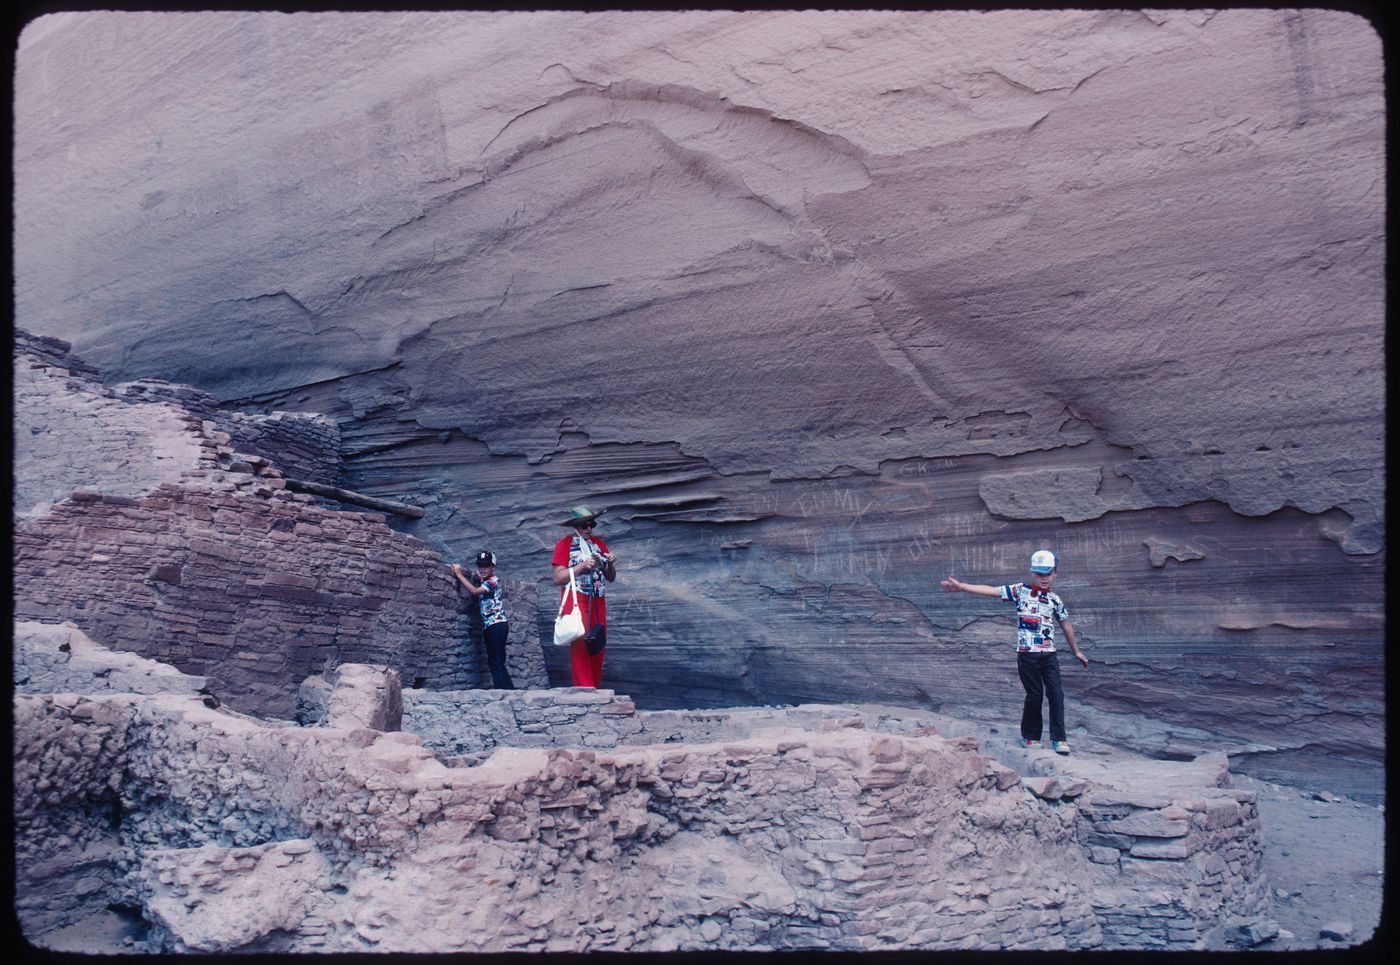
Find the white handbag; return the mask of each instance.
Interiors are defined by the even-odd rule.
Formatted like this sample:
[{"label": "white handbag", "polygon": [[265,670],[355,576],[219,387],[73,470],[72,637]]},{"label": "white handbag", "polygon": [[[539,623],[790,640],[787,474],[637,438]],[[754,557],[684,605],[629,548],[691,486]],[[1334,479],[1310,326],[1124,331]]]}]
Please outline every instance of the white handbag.
[{"label": "white handbag", "polygon": [[[577,589],[571,569],[568,591],[561,595],[560,609],[555,621],[553,643],[557,646],[569,646],[575,641],[585,636],[586,632],[578,599]],[[565,602],[572,599],[572,607],[568,613],[564,613]]]}]

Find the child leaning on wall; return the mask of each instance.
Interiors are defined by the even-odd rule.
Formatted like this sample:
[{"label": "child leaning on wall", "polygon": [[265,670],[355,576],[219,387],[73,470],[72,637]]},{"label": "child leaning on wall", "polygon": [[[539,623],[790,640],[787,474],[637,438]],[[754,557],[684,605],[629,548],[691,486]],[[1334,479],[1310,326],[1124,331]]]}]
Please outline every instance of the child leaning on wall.
[{"label": "child leaning on wall", "polygon": [[496,575],[496,559],[491,551],[483,550],[477,555],[475,579],[467,578],[460,564],[452,564],[453,573],[464,588],[477,600],[483,622],[483,637],[494,689],[515,690],[506,666],[506,646],[508,635],[508,622],[500,580]]},{"label": "child leaning on wall", "polygon": [[1064,602],[1050,590],[1057,574],[1058,560],[1050,550],[1040,550],[1032,554],[1030,563],[1031,581],[998,586],[964,583],[950,576],[939,584],[945,591],[970,593],[998,598],[1016,607],[1018,616],[1017,645],[1018,673],[1026,693],[1020,728],[1022,741],[1025,747],[1040,747],[1042,734],[1042,700],[1049,697],[1051,746],[1057,753],[1070,754],[1064,722],[1064,701],[1055,641],[1055,623],[1059,624],[1077,659],[1087,668],[1090,662],[1080,648]]}]

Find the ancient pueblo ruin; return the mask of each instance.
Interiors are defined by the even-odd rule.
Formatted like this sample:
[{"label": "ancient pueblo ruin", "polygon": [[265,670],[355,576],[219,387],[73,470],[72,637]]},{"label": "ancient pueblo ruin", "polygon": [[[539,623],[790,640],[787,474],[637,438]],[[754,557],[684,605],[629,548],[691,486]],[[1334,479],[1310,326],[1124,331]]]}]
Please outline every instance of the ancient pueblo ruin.
[{"label": "ancient pueblo ruin", "polygon": [[[820,950],[1205,950],[1266,946],[1278,932],[1257,797],[1246,777],[1384,804],[1384,116],[1380,43],[1365,20],[1335,11],[911,13],[57,13],[29,24],[16,56],[13,593],[15,916],[32,947],[70,949],[74,930],[120,920],[124,953]],[[960,720],[1014,730],[1021,700],[1007,611],[938,590],[939,577],[1006,583],[1038,547],[1053,547],[1090,666],[1065,668],[1072,742],[1117,748],[1116,763],[979,739]],[[607,507],[607,539],[621,554],[602,689],[571,688],[566,654],[548,644],[557,599],[547,561],[562,513],[584,500]],[[501,557],[511,617],[507,664],[518,690],[491,690],[478,617],[448,569],[485,546]]]}]

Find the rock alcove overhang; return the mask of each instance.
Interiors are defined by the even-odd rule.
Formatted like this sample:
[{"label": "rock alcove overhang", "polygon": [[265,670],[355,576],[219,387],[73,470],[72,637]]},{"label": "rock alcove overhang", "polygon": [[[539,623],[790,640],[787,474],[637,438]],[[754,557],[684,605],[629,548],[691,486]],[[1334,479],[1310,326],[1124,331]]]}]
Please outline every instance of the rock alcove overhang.
[{"label": "rock alcove overhang", "polygon": [[[1157,747],[1223,739],[1257,767],[1327,775],[1381,759],[1379,587],[1383,568],[1382,238],[1383,116],[1378,43],[1364,20],[1326,11],[1239,11],[1170,13],[824,14],[534,15],[91,15],[33,37],[16,62],[17,311],[31,330],[64,337],[107,374],[191,382],[238,406],[326,411],[341,422],[348,485],[427,506],[410,530],[460,558],[489,544],[516,573],[544,575],[558,520],[579,501],[609,506],[606,530],[625,562],[613,599],[609,681],[656,708],[877,697],[1014,718],[1019,703],[1003,612],[935,589],[943,574],[993,582],[1018,576],[1031,549],[1050,545],[1066,560],[1060,584],[1096,665],[1069,680],[1076,719],[1096,732]],[[56,104],[66,110],[63,137],[43,125]],[[152,82],[148,66],[196,51]],[[216,88],[239,96],[202,112]],[[163,31],[127,31],[155,16]]]}]

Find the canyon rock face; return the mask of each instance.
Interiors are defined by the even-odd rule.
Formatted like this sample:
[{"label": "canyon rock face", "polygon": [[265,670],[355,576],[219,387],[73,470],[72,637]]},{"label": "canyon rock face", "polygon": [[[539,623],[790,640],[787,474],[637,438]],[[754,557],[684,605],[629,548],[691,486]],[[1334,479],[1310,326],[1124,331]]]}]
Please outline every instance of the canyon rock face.
[{"label": "canyon rock face", "polygon": [[1331,10],[1226,11],[319,14],[56,14],[31,23],[17,48],[14,151],[16,311],[25,329],[66,340],[109,378],[187,382],[233,408],[311,412],[334,419],[345,457],[341,485],[425,506],[422,520],[390,522],[457,559],[488,544],[510,578],[547,585],[548,554],[571,505],[607,506],[601,531],[622,559],[611,596],[606,682],[650,709],[868,699],[1015,720],[1020,706],[1008,610],[991,601],[938,591],[940,576],[994,584],[1021,578],[1032,549],[1056,549],[1063,595],[1093,665],[1066,667],[1071,730],[1169,755],[1223,747],[1245,771],[1372,796],[1380,792],[1384,724],[1381,595],[1384,562],[1384,109],[1380,39],[1364,19]]}]

